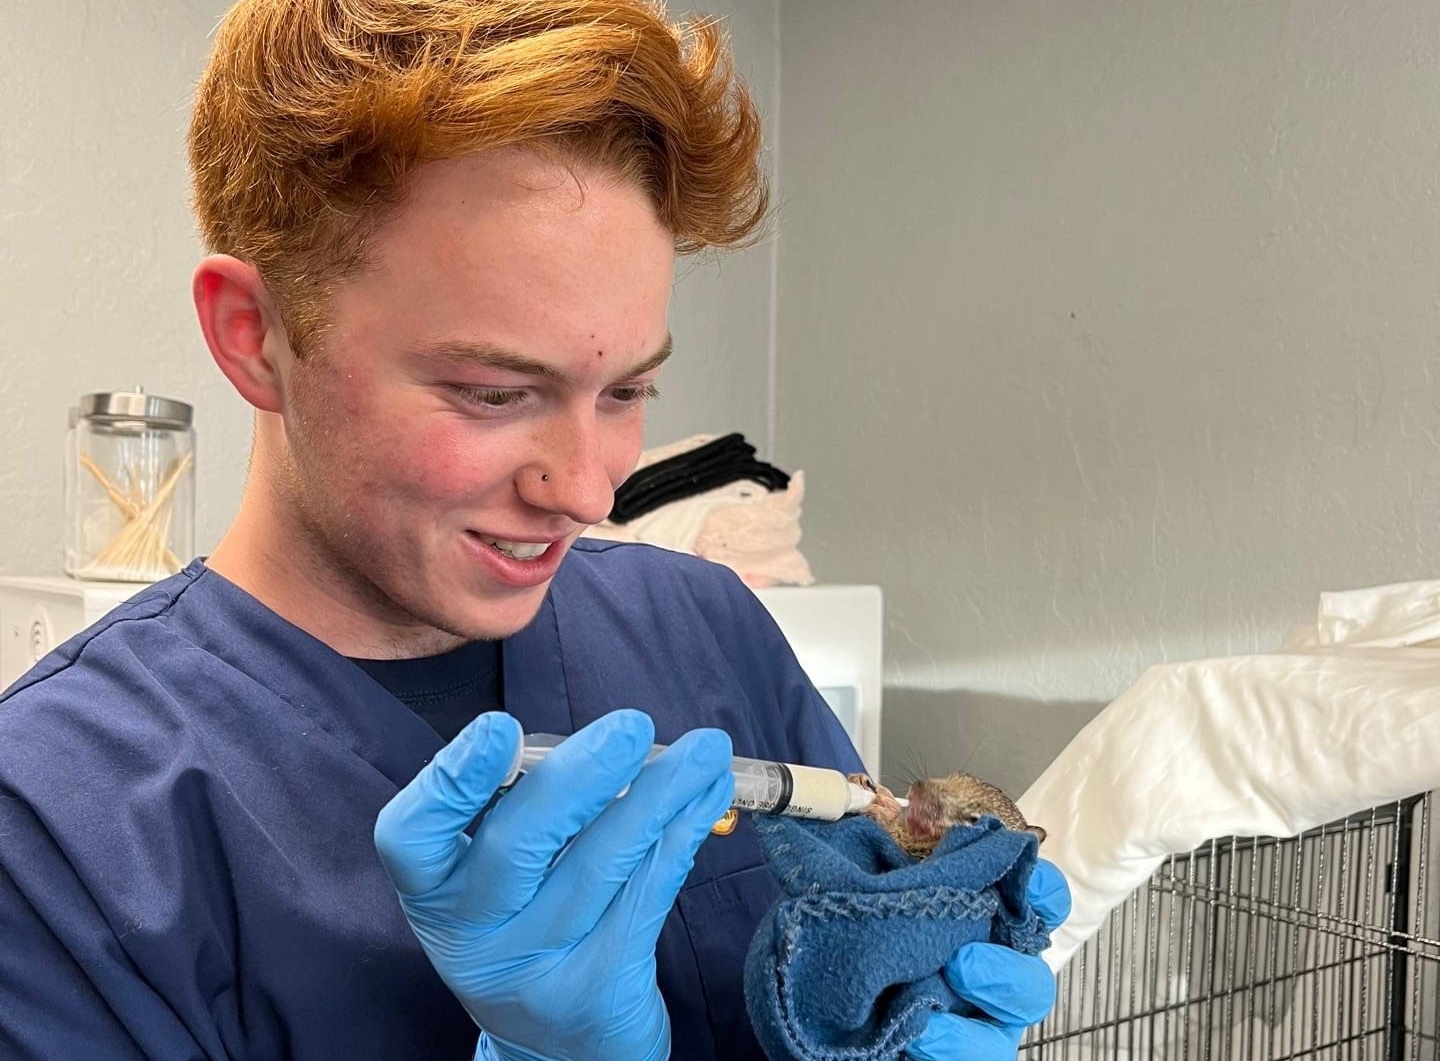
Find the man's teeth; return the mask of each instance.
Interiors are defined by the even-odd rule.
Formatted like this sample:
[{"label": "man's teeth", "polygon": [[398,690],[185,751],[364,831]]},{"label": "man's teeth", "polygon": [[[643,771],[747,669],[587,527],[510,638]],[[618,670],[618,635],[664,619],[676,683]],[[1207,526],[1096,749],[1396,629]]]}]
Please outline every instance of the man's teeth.
[{"label": "man's teeth", "polygon": [[514,558],[524,560],[534,559],[542,554],[548,549],[549,543],[529,543],[504,541],[485,537],[484,541],[499,551]]}]

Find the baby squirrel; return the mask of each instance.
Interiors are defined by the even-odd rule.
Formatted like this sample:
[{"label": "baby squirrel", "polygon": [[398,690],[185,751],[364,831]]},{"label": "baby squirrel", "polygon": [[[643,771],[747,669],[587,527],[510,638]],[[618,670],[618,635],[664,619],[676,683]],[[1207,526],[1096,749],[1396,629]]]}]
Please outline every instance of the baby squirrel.
[{"label": "baby squirrel", "polygon": [[848,775],[848,779],[876,792],[876,800],[865,813],[880,824],[908,854],[921,859],[931,854],[950,826],[972,824],[985,816],[994,816],[1008,829],[1032,832],[1042,843],[1047,835],[1043,828],[1028,824],[1014,803],[998,788],[968,774],[955,773],[944,777],[915,781],[906,792],[908,806],[902,808],[891,791],[862,774]]}]

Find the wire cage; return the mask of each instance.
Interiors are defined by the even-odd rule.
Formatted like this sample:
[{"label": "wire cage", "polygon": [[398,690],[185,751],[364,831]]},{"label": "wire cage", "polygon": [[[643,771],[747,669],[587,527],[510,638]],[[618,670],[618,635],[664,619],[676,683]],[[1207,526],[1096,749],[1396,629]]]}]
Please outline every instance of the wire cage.
[{"label": "wire cage", "polygon": [[1149,1058],[1179,1061],[1286,1061],[1305,1057],[1327,1061],[1440,1061],[1440,881],[1429,880],[1440,853],[1440,840],[1431,824],[1433,793],[1363,812],[1290,838],[1230,838],[1211,841],[1187,855],[1174,856],[1109,916],[1104,926],[1060,972],[1056,1007],[1049,1019],[1029,1032],[1020,1052],[1022,1061]]}]

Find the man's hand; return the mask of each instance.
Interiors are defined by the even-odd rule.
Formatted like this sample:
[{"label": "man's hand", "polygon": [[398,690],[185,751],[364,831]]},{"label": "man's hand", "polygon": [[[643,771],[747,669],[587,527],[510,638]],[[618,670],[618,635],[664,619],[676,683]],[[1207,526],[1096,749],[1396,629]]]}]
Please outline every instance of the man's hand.
[{"label": "man's hand", "polygon": [[643,763],[653,741],[653,724],[640,712],[617,710],[568,738],[494,805],[470,839],[465,830],[503,782],[521,738],[520,725],[507,714],[485,714],[473,722],[380,812],[374,840],[407,918],[435,968],[483,1030],[480,1055],[507,1061],[584,1061],[621,1058],[650,1061],[669,1056],[670,1022],[656,983],[655,948],[660,930],[703,840],[733,798],[729,736],[717,730],[694,730],[649,764]]},{"label": "man's hand", "polygon": [[[911,1061],[1014,1061],[1025,1029],[1047,1017],[1055,1001],[1055,977],[1040,957],[1023,955],[1009,948],[985,943],[972,943],[961,948],[943,970],[947,981],[959,996],[989,1015],[989,1019],[968,1018],[948,1013],[935,1014],[924,1031],[906,1048]],[[1031,877],[1026,895],[1036,913],[1052,932],[1069,915],[1071,903],[1068,886],[1061,872],[1050,862],[1039,860]]]}]

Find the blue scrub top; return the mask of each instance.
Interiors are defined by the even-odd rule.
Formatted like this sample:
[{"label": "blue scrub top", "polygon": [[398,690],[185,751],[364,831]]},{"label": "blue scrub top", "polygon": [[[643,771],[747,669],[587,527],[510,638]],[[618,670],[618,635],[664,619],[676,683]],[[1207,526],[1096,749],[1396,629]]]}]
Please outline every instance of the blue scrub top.
[{"label": "blue scrub top", "polygon": [[[432,728],[353,664],[198,562],[146,591],[46,658],[0,700],[0,1057],[17,1061],[250,1059],[385,1060],[471,1058],[476,1029],[422,956],[373,851],[375,814],[442,745]],[[663,744],[700,725],[726,729],[738,754],[859,771],[854,749],[755,596],[728,569],[664,550],[581,539],[574,545],[533,623],[503,643],[504,704],[528,730],[567,733],[620,706],[648,711]],[[742,959],[755,926],[778,893],[748,820],[732,834],[707,838],[656,949],[659,981],[673,1020],[675,1059],[761,1058],[742,1003]]]}]

